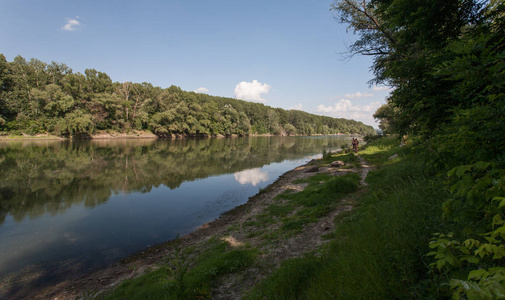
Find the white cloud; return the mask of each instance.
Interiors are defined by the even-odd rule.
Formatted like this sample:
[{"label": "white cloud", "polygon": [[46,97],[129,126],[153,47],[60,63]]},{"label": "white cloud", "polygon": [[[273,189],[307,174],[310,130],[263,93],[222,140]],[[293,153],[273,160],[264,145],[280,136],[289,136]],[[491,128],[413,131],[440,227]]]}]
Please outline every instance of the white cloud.
[{"label": "white cloud", "polygon": [[267,94],[271,88],[268,84],[263,84],[257,81],[256,79],[251,82],[247,82],[243,81],[236,85],[234,92],[235,98],[249,101],[260,102],[266,102],[266,100],[262,98],[262,94]]},{"label": "white cloud", "polygon": [[209,90],[207,88],[201,87],[197,89],[193,92],[200,93],[207,93]]},{"label": "white cloud", "polygon": [[80,28],[81,24],[77,19],[80,17],[76,17],[75,19],[70,18],[66,18],[66,23],[62,28],[62,30],[69,31],[74,31]]},{"label": "white cloud", "polygon": [[375,94],[367,93],[355,92],[357,93],[349,94],[345,94],[344,97],[347,98],[351,99],[358,98],[362,98],[373,97],[374,95]]},{"label": "white cloud", "polygon": [[353,105],[349,99],[342,99],[331,106],[318,105],[316,109],[318,113],[319,112],[329,116],[340,118],[352,119],[363,122],[365,124],[369,125],[376,126],[375,119],[374,121],[373,115],[377,109],[382,104],[378,101],[372,102],[368,104],[364,105]]},{"label": "white cloud", "polygon": [[235,179],[241,184],[245,184],[249,183],[255,186],[259,183],[263,182],[268,180],[268,173],[260,171],[260,168],[254,168],[256,169],[252,169],[239,172],[235,173],[234,174]]},{"label": "white cloud", "polygon": [[373,89],[373,91],[391,91],[392,89],[390,87],[384,86],[374,86]]},{"label": "white cloud", "polygon": [[303,110],[303,105],[299,103],[300,104],[297,104],[289,108],[289,110],[301,110],[299,111]]}]

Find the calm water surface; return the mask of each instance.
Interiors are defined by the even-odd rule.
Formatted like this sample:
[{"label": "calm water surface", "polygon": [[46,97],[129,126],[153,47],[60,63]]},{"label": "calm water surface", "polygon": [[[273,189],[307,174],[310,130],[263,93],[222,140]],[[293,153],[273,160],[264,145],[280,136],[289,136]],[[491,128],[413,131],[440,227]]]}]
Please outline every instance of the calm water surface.
[{"label": "calm water surface", "polygon": [[108,265],[139,250],[193,231],[200,225],[213,220],[225,211],[242,204],[285,172],[308,161],[310,157],[320,155],[323,150],[334,150],[350,143],[350,137],[325,136],[321,137],[269,137],[187,140],[124,140],[0,142],[0,280],[11,282],[10,289],[16,289],[16,277],[25,273],[38,274],[29,284],[37,285],[50,284],[69,276],[77,276]]}]

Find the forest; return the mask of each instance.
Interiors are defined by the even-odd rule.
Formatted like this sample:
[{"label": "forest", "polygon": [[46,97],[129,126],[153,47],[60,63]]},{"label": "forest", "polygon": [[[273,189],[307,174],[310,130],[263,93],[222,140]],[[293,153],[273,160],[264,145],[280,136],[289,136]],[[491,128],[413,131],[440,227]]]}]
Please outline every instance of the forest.
[{"label": "forest", "polygon": [[358,121],[320,116],[297,110],[287,110],[266,106],[262,104],[186,91],[176,86],[167,88],[155,87],[151,83],[113,82],[107,74],[91,69],[86,69],[83,74],[74,72],[65,64],[54,62],[49,64],[33,58],[28,61],[19,55],[12,62],[8,62],[3,54],[0,54],[0,131],[12,134],[29,134],[48,133],[60,136],[88,137],[94,133],[102,131],[114,132],[149,131],[160,137],[236,135],[280,135],[345,134],[375,134],[375,129]]}]

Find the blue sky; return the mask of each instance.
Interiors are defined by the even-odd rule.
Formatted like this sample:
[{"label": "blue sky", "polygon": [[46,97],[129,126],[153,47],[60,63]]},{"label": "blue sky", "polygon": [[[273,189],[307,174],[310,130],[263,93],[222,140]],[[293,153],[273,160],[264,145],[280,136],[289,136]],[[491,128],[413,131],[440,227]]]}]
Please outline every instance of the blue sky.
[{"label": "blue sky", "polygon": [[377,127],[372,116],[378,106],[384,104],[388,91],[381,87],[369,87],[367,83],[374,75],[369,71],[372,61],[369,57],[356,57],[344,61],[342,54],[354,38],[351,32],[346,32],[346,26],[338,23],[330,9],[332,1],[286,0],[271,1],[207,0],[194,1],[182,0],[158,1],[41,1],[12,1],[0,0],[0,50],[10,62],[18,54],[27,59],[36,58],[46,62],[56,61],[67,64],[76,73],[91,68],[107,73],[114,81],[148,82],[165,88],[175,84],[185,90],[258,102],[274,107],[300,109],[315,114],[354,119]]}]

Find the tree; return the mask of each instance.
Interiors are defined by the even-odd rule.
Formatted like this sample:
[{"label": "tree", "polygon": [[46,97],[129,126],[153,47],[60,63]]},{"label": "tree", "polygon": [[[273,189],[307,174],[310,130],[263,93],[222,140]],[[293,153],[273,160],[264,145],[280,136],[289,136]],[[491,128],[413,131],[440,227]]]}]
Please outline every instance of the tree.
[{"label": "tree", "polygon": [[28,61],[28,65],[31,69],[30,84],[32,87],[41,88],[45,86],[49,81],[49,77],[47,73],[46,72],[47,64],[37,59],[31,58],[29,62]]},{"label": "tree", "polygon": [[86,69],[85,72],[86,80],[88,84],[87,85],[88,90],[85,92],[90,93],[100,93],[109,92],[109,93],[113,92],[113,85],[112,81],[108,75],[104,73],[96,71],[95,69]]},{"label": "tree", "polygon": [[285,130],[287,135],[289,136],[291,135],[295,135],[297,134],[297,130],[296,129],[292,124],[288,123],[284,125],[284,130]]},{"label": "tree", "polygon": [[0,53],[0,129],[4,126],[8,119],[12,118],[12,114],[10,106],[6,98],[12,87],[12,82],[10,76],[10,72],[9,65],[4,55]]},{"label": "tree", "polygon": [[357,54],[374,55],[374,62],[372,67],[375,77],[370,83],[382,83],[395,87],[389,98],[389,105],[397,108],[405,118],[412,120],[411,124],[401,123],[406,127],[397,128],[401,134],[410,131],[429,133],[450,120],[453,107],[459,104],[459,100],[451,96],[449,92],[451,87],[439,80],[433,74],[433,69],[447,59],[446,46],[458,39],[481,18],[480,5],[472,0],[452,0],[448,1],[422,0],[341,0],[333,2],[333,8],[342,23],[348,24],[360,38],[349,47],[350,56]]},{"label": "tree", "polygon": [[132,83],[130,82],[123,82],[122,84],[118,84],[116,90],[117,93],[120,97],[121,101],[121,105],[124,110],[125,113],[124,120],[129,128],[130,127],[129,113],[129,109],[131,105],[131,101],[130,98],[132,91]]},{"label": "tree", "polygon": [[131,91],[133,99],[133,106],[132,119],[131,123],[132,123],[134,128],[138,129],[142,129],[142,122],[136,124],[137,109],[142,106],[144,102],[148,99],[149,95],[149,90],[153,86],[145,82],[141,84],[135,83],[131,86]]},{"label": "tree", "polygon": [[65,118],[60,122],[59,127],[61,133],[65,135],[78,136],[86,136],[92,134],[94,130],[94,126],[91,115],[85,113],[80,110],[73,111],[75,112],[67,114]]},{"label": "tree", "polygon": [[75,102],[72,96],[66,94],[62,91],[61,87],[55,84],[49,84],[43,88],[45,90],[32,89],[32,94],[35,102],[39,110],[40,111],[50,116],[57,117],[62,117],[69,111],[73,110]]},{"label": "tree", "polygon": [[334,2],[331,6],[332,10],[337,12],[337,18],[341,23],[348,24],[349,28],[360,35],[360,39],[353,43],[349,48],[349,55],[352,56],[358,54],[365,55],[382,56],[391,54],[396,42],[392,32],[385,26],[383,18],[379,15],[375,4],[368,0],[341,0]]},{"label": "tree", "polygon": [[67,75],[72,74],[72,69],[70,68],[65,64],[52,61],[51,64],[47,65],[47,70],[46,72],[50,82],[51,83],[60,85],[62,79]]},{"label": "tree", "polygon": [[384,104],[377,109],[373,116],[377,120],[379,121],[379,127],[383,132],[385,134],[390,134],[398,132],[403,128],[409,126],[412,120],[404,120],[401,113],[400,113],[398,108],[390,104]]},{"label": "tree", "polygon": [[268,123],[268,129],[271,134],[279,134],[280,132],[279,115],[275,110],[271,109],[267,111]]}]

